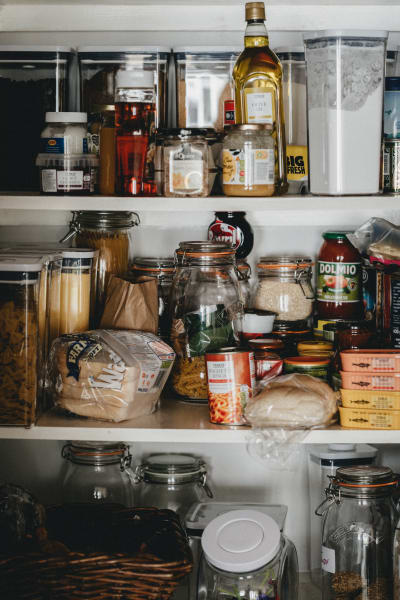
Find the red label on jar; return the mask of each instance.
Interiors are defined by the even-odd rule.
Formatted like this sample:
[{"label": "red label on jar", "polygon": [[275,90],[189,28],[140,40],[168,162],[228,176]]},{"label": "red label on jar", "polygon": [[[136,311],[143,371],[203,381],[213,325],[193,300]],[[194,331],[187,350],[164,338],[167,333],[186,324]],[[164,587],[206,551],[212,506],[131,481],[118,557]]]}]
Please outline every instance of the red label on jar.
[{"label": "red label on jar", "polygon": [[237,352],[206,354],[210,419],[212,423],[236,425],[244,424],[244,411],[248,401],[253,395],[255,388],[255,365],[253,352]]},{"label": "red label on jar", "polygon": [[234,100],[225,100],[224,103],[224,126],[230,125],[234,125],[235,123],[235,104]]},{"label": "red label on jar", "polygon": [[216,218],[215,222],[210,225],[208,232],[208,237],[210,241],[223,242],[229,244],[236,249],[243,243],[243,235],[242,230],[238,228],[224,222]]}]

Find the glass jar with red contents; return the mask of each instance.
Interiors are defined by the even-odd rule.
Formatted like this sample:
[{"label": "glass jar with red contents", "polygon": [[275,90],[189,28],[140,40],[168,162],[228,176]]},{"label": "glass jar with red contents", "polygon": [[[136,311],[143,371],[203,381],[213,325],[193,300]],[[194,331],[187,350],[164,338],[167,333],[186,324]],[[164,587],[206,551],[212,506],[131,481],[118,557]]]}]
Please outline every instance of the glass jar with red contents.
[{"label": "glass jar with red contents", "polygon": [[363,313],[362,292],[361,256],[356,248],[350,242],[347,237],[348,232],[340,231],[328,231],[323,234],[324,242],[321,248],[318,259],[317,282],[317,312],[319,319],[342,319],[349,320],[362,318]]},{"label": "glass jar with red contents", "polygon": [[339,351],[347,349],[359,349],[371,347],[371,343],[374,335],[373,329],[369,321],[350,322],[345,328],[341,328],[338,332],[338,345]]}]

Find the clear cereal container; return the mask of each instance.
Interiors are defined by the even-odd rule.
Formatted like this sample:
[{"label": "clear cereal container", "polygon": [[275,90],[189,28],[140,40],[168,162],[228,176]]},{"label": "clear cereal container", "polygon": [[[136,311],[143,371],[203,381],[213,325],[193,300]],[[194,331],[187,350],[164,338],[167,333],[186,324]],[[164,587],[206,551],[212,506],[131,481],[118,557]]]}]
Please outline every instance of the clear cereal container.
[{"label": "clear cereal container", "polygon": [[45,112],[50,111],[67,111],[69,69],[72,53],[70,48],[54,46],[14,46],[0,46],[0,162],[2,166],[0,174],[0,190],[37,190],[37,170],[35,164],[36,155],[40,152],[40,135],[45,123]]},{"label": "clear cereal container", "polygon": [[238,48],[221,46],[217,47],[198,47],[178,47],[173,50],[176,69],[177,123],[179,128],[194,127],[199,128],[210,127],[222,132],[224,127],[224,102],[234,98],[232,79],[232,73],[235,62],[242,49]]},{"label": "clear cereal container", "polygon": [[275,312],[277,316],[274,325],[275,329],[279,329],[280,325],[284,327],[289,323],[292,329],[301,330],[306,328],[308,319],[312,313],[314,294],[311,281],[312,277],[312,267],[313,263],[311,258],[299,256],[268,256],[261,258],[257,265],[258,283],[253,301],[254,307],[259,310],[265,310]]},{"label": "clear cereal container", "polygon": [[40,369],[40,351],[38,305],[40,278],[42,267],[41,261],[36,257],[22,255],[18,256],[0,256],[0,425],[9,425],[30,427],[35,420],[36,412],[36,402],[38,387],[38,373]]}]

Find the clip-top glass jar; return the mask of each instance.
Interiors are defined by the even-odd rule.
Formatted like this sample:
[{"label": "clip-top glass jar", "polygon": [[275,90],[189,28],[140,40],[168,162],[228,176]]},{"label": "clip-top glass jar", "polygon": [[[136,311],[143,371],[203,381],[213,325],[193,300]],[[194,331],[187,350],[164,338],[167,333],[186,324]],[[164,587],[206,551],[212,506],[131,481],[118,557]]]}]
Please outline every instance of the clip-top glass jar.
[{"label": "clip-top glass jar", "polygon": [[323,600],[337,600],[337,598],[351,598],[388,600],[392,600],[393,571],[392,562],[393,534],[397,512],[392,499],[393,494],[399,482],[390,468],[382,466],[361,465],[338,468],[326,492],[326,499],[316,510],[316,515],[324,517],[322,541],[322,580]]},{"label": "clip-top glass jar", "polygon": [[169,331],[169,311],[168,307],[170,290],[175,271],[175,263],[173,257],[169,258],[137,257],[133,263],[128,278],[136,282],[145,281],[148,277],[157,279],[158,287],[159,309],[159,328],[158,333],[162,338],[167,338]]},{"label": "clip-top glass jar", "polygon": [[241,321],[243,310],[235,261],[235,250],[231,246],[216,242],[182,242],[176,253],[177,268],[171,290],[171,310],[172,318],[170,339],[177,355],[172,375],[172,385],[174,392],[184,399],[196,402],[208,402],[205,354],[225,347],[238,346],[240,342]]},{"label": "clip-top glass jar", "polygon": [[254,300],[254,308],[271,311],[277,314],[274,324],[274,329],[279,330],[281,325],[285,327],[290,324],[290,330],[303,330],[307,328],[307,321],[312,312],[314,294],[311,283],[313,262],[310,258],[299,256],[269,256],[261,257],[257,267],[259,281]]},{"label": "clip-top glass jar", "polygon": [[200,596],[207,600],[226,600],[231,598],[281,600],[298,600],[298,566],[296,549],[292,543],[281,534],[278,524],[268,514],[255,510],[236,510],[222,514],[208,524],[202,536],[203,559],[201,564],[199,581],[205,580],[206,594]]},{"label": "clip-top glass jar", "polygon": [[127,272],[129,261],[132,257],[132,245],[131,232],[132,228],[140,223],[139,217],[136,213],[125,211],[121,212],[113,211],[73,211],[73,218],[70,224],[70,231],[60,242],[64,243],[73,237],[74,247],[92,248],[99,251],[97,267],[95,272],[96,278],[94,289],[96,290],[95,303],[93,314],[93,328],[98,326],[103,312],[106,295],[106,289],[111,275],[122,276]]},{"label": "clip-top glass jar", "polygon": [[182,520],[192,504],[211,498],[213,495],[207,482],[207,473],[206,464],[198,458],[188,455],[171,453],[173,454],[159,454],[149,456],[136,470],[136,478],[142,482],[140,498],[140,504],[144,506],[151,506],[163,509],[167,508],[176,511]]},{"label": "clip-top glass jar", "polygon": [[136,482],[131,467],[132,456],[129,452],[129,447],[123,443],[85,442],[66,443],[62,450],[62,456],[68,463],[62,482],[62,502],[75,503],[109,503],[118,504],[128,507],[134,506],[134,497],[133,486]]}]

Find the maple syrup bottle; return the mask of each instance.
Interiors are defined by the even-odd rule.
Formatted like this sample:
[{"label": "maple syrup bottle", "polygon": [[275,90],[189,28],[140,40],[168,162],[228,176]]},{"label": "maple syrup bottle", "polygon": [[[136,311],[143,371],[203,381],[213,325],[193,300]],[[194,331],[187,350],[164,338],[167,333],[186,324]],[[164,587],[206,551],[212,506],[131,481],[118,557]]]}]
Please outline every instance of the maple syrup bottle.
[{"label": "maple syrup bottle", "polygon": [[246,46],[237,60],[233,70],[233,76],[235,87],[235,119],[237,124],[269,124],[273,126],[273,134],[276,144],[276,156],[275,171],[277,184],[276,188],[278,193],[284,193],[288,188],[286,172],[286,152],[282,87],[282,68],[279,59],[269,47],[268,34],[264,23],[265,19],[265,8],[263,2],[248,2],[245,11],[247,24],[244,41]]}]

